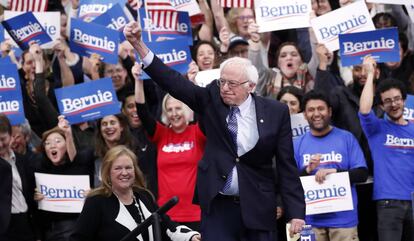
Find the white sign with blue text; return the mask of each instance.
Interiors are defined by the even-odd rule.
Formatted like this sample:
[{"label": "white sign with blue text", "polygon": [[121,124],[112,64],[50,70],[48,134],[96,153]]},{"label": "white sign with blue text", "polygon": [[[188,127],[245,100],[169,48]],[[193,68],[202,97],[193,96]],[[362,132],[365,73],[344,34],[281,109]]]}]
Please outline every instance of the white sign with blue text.
[{"label": "white sign with blue text", "polygon": [[255,4],[256,21],[259,26],[259,32],[268,32],[278,30],[299,28],[310,27],[310,14],[312,10],[311,4],[311,0],[298,0],[294,1],[288,0],[280,0],[276,1],[272,0],[262,0],[260,1],[256,1]]},{"label": "white sign with blue text", "polygon": [[120,105],[114,90],[111,77],[101,79],[72,86],[55,89],[55,93],[60,113],[66,117],[70,124],[74,124],[84,122],[101,118],[108,115],[117,114],[120,112]]},{"label": "white sign with blue text", "polygon": [[304,176],[300,177],[305,196],[306,210],[306,215],[318,214],[335,212],[353,210],[353,206],[352,195],[348,172],[341,172],[327,175],[325,181],[321,184],[315,181],[315,176]]},{"label": "white sign with blue text", "polygon": [[392,4],[400,5],[409,4],[413,4],[414,2],[414,0],[367,0],[365,1],[371,3],[375,3]]},{"label": "white sign with blue text", "polygon": [[88,175],[57,175],[51,174],[35,173],[36,187],[38,192],[40,192],[44,197],[38,204],[39,209],[47,211],[66,213],[81,213],[83,206],[86,196],[86,191],[90,190],[90,183]]},{"label": "white sign with blue text", "polygon": [[341,34],[369,31],[375,30],[375,27],[372,21],[371,17],[369,13],[366,5],[364,1],[358,1],[343,7],[342,7],[334,11],[330,12],[318,17],[311,20],[311,25],[319,44],[323,44],[331,51],[335,51],[339,49],[338,35]]},{"label": "white sign with blue text", "polygon": [[299,113],[291,115],[291,121],[292,137],[295,138],[299,137],[310,131],[309,123],[308,122],[305,118],[303,114],[304,113]]},{"label": "white sign with blue text", "polygon": [[104,13],[108,10],[112,8],[115,4],[119,3],[121,6],[125,6],[126,0],[80,0],[79,3],[79,7],[78,18],[86,22],[90,22],[92,21],[98,16]]},{"label": "white sign with blue text", "polygon": [[397,28],[390,28],[386,29],[379,29],[379,30],[339,35],[341,62],[342,66],[349,66],[362,64],[363,60],[366,55],[371,55],[375,59],[377,63],[392,62],[396,62],[400,61],[398,33]]},{"label": "white sign with blue text", "polygon": [[25,118],[22,97],[19,75],[18,76],[17,68],[15,64],[0,64],[0,112],[6,115],[10,121],[12,125],[16,125],[24,122]]},{"label": "white sign with blue text", "polygon": [[183,11],[188,12],[189,16],[197,15],[197,14],[201,13],[201,11],[197,1],[195,0],[170,0],[172,6],[178,11]]}]

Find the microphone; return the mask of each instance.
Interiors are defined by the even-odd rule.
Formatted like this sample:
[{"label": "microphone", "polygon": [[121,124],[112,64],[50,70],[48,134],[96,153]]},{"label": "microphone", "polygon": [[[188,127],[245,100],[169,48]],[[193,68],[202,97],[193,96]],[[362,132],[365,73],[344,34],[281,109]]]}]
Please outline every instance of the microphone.
[{"label": "microphone", "polygon": [[159,215],[161,215],[165,213],[178,203],[179,199],[177,196],[175,196],[173,197],[157,210],[156,213]]}]

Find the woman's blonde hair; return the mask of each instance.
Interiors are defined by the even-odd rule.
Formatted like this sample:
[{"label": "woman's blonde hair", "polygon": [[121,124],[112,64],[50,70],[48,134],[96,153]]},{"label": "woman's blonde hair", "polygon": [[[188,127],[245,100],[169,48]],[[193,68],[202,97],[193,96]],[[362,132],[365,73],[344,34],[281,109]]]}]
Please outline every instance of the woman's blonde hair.
[{"label": "woman's blonde hair", "polygon": [[[166,105],[168,100],[171,99],[176,99],[169,94],[166,94],[163,99],[162,104],[162,109],[161,120],[165,125],[169,126],[170,124],[167,117],[167,107]],[[187,122],[187,123],[193,121],[194,119],[194,113],[187,105],[180,101],[182,103],[183,113],[184,111],[184,116]]]},{"label": "woman's blonde hair", "polygon": [[108,197],[112,195],[112,186],[110,178],[110,174],[112,166],[115,160],[124,155],[128,157],[132,160],[134,169],[135,179],[132,187],[133,191],[146,190],[146,186],[143,174],[139,168],[137,163],[138,161],[136,155],[129,149],[123,145],[118,145],[108,150],[102,161],[101,171],[101,175],[102,181],[101,186],[95,189],[91,190],[91,192],[87,196],[103,195]]}]

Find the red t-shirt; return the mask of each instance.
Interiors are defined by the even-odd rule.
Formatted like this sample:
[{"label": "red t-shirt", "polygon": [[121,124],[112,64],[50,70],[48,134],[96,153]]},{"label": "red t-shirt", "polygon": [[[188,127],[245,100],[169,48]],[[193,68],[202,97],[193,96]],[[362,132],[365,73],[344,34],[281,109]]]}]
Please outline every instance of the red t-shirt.
[{"label": "red t-shirt", "polygon": [[197,163],[202,157],[204,150],[206,139],[204,135],[201,131],[198,124],[190,125],[181,133],[176,133],[171,129],[157,122],[155,134],[151,139],[157,146],[158,155],[157,158],[158,182],[158,205],[162,205],[174,196],[179,196],[179,203],[171,209],[168,213],[172,220],[179,222],[191,222],[200,221],[200,216],[201,212],[199,206],[192,203],[196,181],[197,169]]}]

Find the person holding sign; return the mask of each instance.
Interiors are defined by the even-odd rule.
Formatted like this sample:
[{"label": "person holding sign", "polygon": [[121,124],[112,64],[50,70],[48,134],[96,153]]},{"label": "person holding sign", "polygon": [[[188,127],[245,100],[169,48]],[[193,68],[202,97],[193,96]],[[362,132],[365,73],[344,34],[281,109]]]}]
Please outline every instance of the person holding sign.
[{"label": "person holding sign", "polygon": [[[102,184],[97,188],[91,191],[86,200],[81,214],[70,237],[69,241],[89,241],[93,240],[110,241],[120,240],[157,210],[157,205],[151,193],[145,187],[143,174],[137,165],[138,161],[134,153],[124,146],[120,145],[110,149],[106,154],[103,159],[101,171],[102,175]],[[193,231],[189,228],[183,225],[178,225],[170,220],[168,216],[164,214],[161,217],[161,224],[162,240],[183,241],[201,241],[200,236],[198,232]],[[155,239],[151,236],[155,233],[152,225],[147,230],[132,240],[148,241]]]},{"label": "person holding sign", "polygon": [[375,60],[369,56],[366,56],[364,70],[367,74],[367,81],[363,89],[360,100],[359,117],[363,131],[367,137],[371,150],[374,163],[374,191],[373,198],[376,202],[378,223],[377,224],[379,241],[409,241],[414,239],[414,229],[412,203],[411,195],[414,190],[414,123],[408,121],[403,118],[404,107],[407,94],[404,84],[400,81],[393,79],[386,79],[379,83],[376,90],[376,94],[380,101],[380,107],[386,112],[386,118],[382,119],[377,118],[372,109],[375,91],[374,84],[374,74],[376,66]]},{"label": "person holding sign", "polygon": [[135,80],[135,99],[139,116],[141,117],[142,123],[151,140],[156,144],[158,153],[157,158],[158,196],[158,204],[161,205],[177,194],[180,200],[177,206],[172,208],[168,213],[174,221],[182,223],[196,230],[200,229],[200,207],[192,203],[196,181],[197,171],[197,163],[201,158],[204,150],[206,139],[200,128],[198,123],[194,124],[188,124],[193,118],[193,113],[190,108],[180,101],[167,94],[162,101],[162,114],[161,118],[165,125],[156,121],[151,115],[146,104],[143,82],[140,77],[142,71],[140,66],[136,63],[132,70]]},{"label": "person holding sign", "polygon": [[[89,175],[91,187],[93,180],[92,176],[93,170],[93,153],[89,151],[80,151],[76,150],[72,135],[71,128],[67,120],[63,116],[59,116],[58,126],[45,132],[42,137],[41,152],[35,157],[33,169],[35,173],[66,175]],[[38,210],[36,217],[36,224],[40,232],[37,238],[46,241],[63,240],[67,240],[79,214],[75,213],[55,212],[43,210]],[[35,191],[35,200],[39,202],[46,198],[50,199],[55,197],[55,191],[49,191],[47,187]],[[69,186],[69,189],[73,187]]]},{"label": "person holding sign", "polygon": [[[312,225],[318,241],[352,241],[359,240],[357,228],[358,221],[357,206],[357,196],[354,184],[360,182],[364,182],[368,176],[368,172],[362,151],[355,137],[349,132],[330,125],[332,110],[328,99],[323,93],[315,91],[311,91],[304,95],[303,103],[304,115],[310,126],[310,131],[298,138],[294,140],[295,158],[302,176],[309,175],[315,175],[316,182],[323,183],[329,174],[341,172],[348,172],[352,190],[353,210],[347,211],[308,215],[305,222]],[[307,192],[306,200],[323,201],[322,196],[321,198],[312,196]]]},{"label": "person holding sign", "polygon": [[12,150],[10,146],[12,130],[12,127],[9,120],[6,115],[0,113],[0,175],[1,179],[0,186],[0,195],[3,195],[0,199],[0,241],[33,241],[34,239],[33,230],[31,224],[31,218],[34,206],[32,185],[30,176],[30,170],[28,164],[28,160],[23,159],[23,157]]},{"label": "person holding sign", "polygon": [[[207,138],[204,155],[198,164],[197,179],[198,200],[201,208],[201,230],[204,241],[227,240],[276,240],[276,192],[280,192],[285,206],[286,216],[291,224],[290,234],[299,233],[304,225],[304,197],[293,155],[292,136],[287,105],[251,94],[257,83],[258,75],[256,68],[246,58],[234,57],[222,63],[220,77],[205,88],[196,86],[179,73],[166,66],[147,47],[141,38],[142,30],[138,23],[132,21],[124,28],[124,34],[143,60],[145,72],[166,91],[186,104],[199,115],[200,121]],[[277,179],[271,162],[276,156]]]}]

